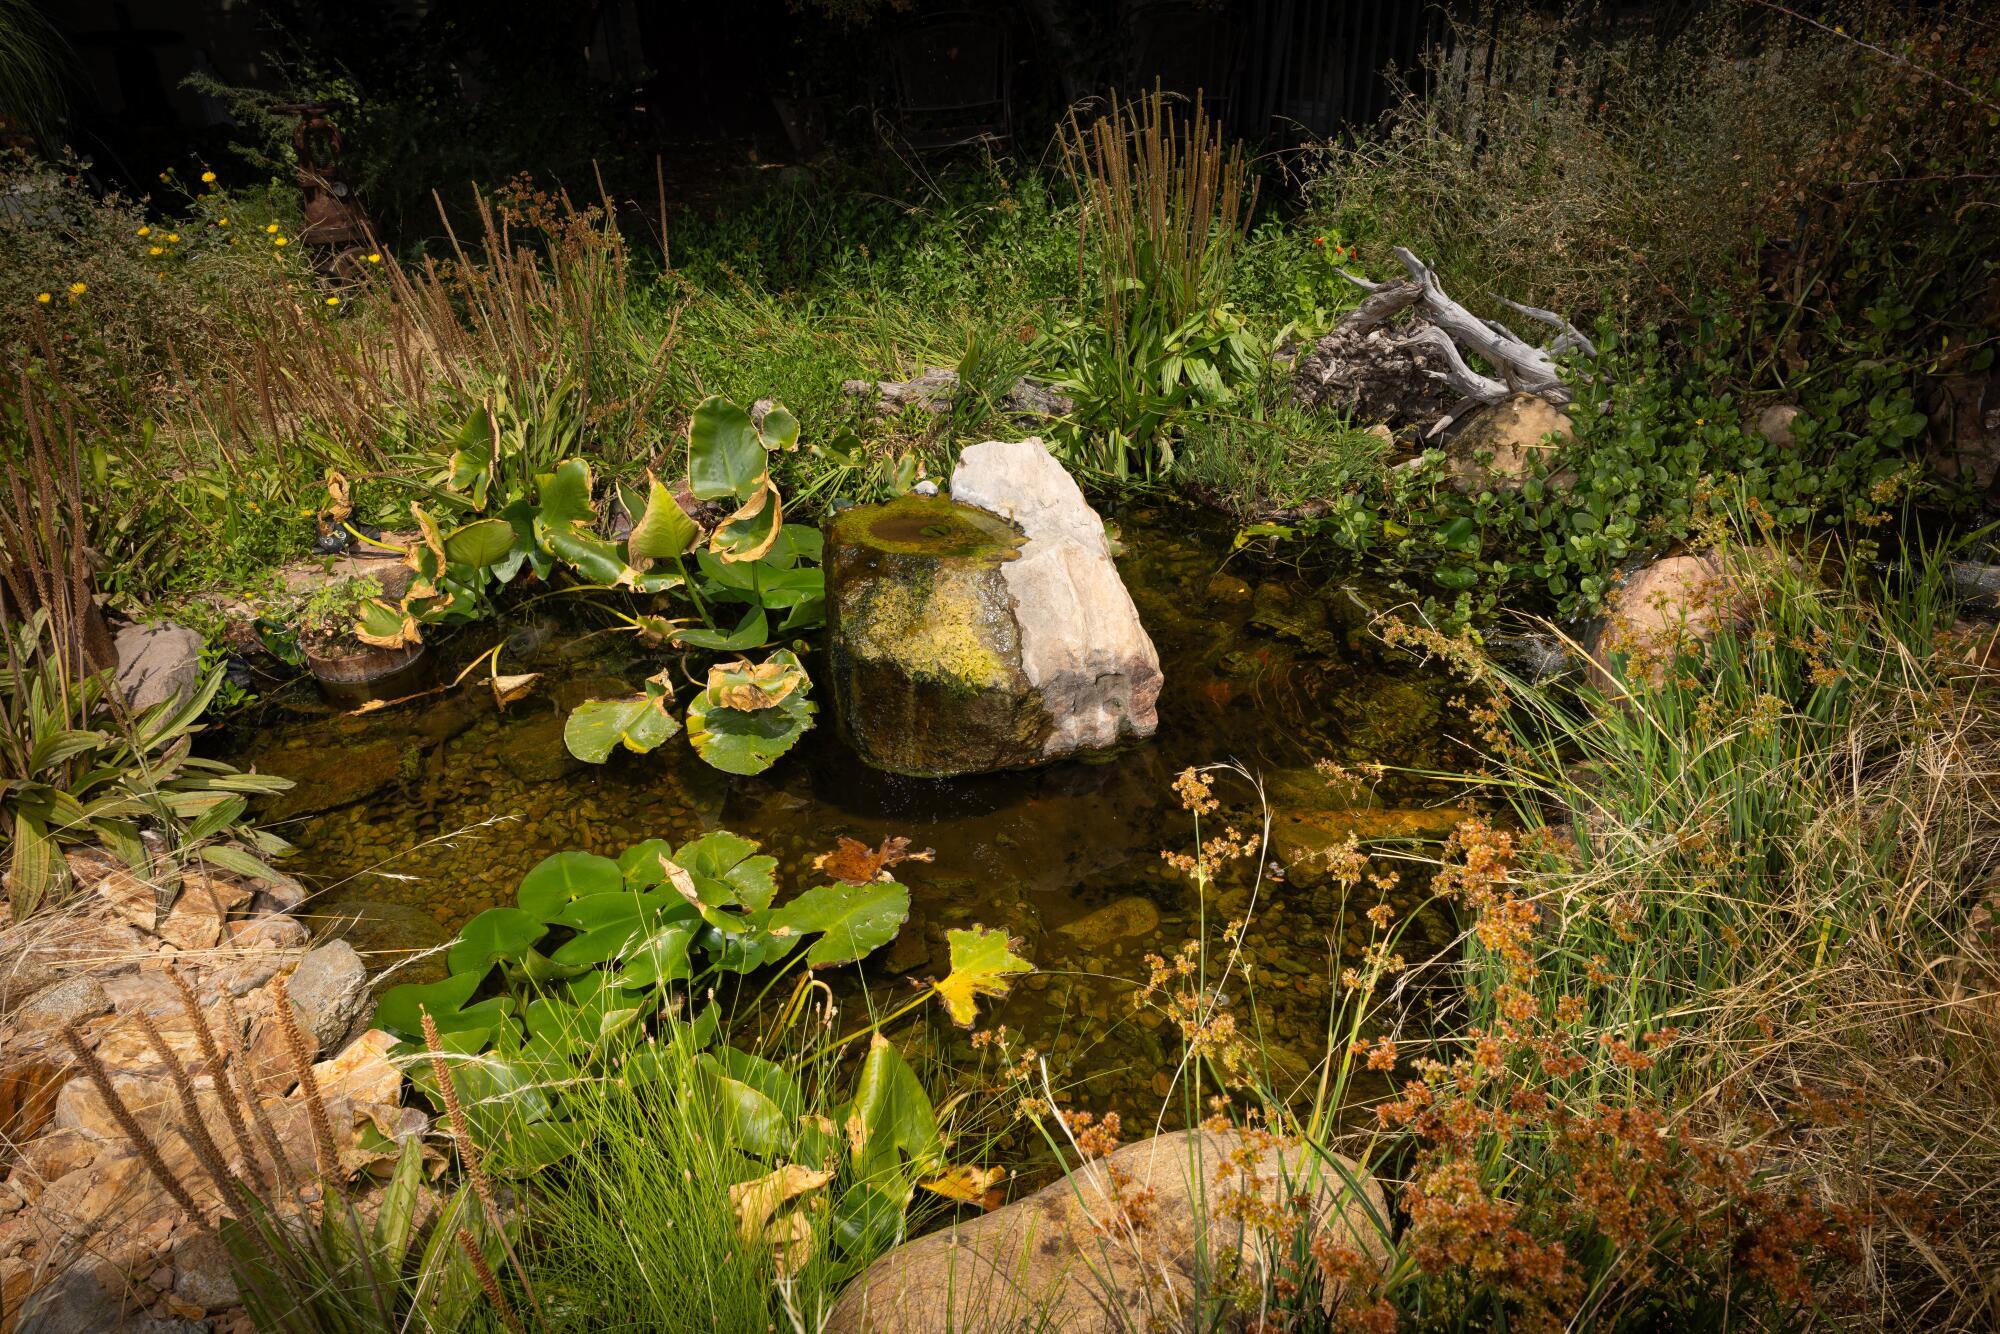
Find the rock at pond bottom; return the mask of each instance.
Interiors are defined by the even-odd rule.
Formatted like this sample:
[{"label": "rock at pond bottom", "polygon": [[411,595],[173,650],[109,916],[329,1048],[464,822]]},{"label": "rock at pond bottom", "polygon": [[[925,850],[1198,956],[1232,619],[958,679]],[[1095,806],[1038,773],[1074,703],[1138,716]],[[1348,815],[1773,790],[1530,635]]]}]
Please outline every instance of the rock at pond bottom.
[{"label": "rock at pond bottom", "polygon": [[1161,678],[1157,655],[1112,561],[1101,522],[1062,467],[1032,440],[976,444],[963,453],[953,479],[953,500],[912,496],[846,511],[828,527],[827,556],[831,668],[842,727],[859,755],[874,767],[914,776],[937,777],[1029,766],[1153,733]]},{"label": "rock at pond bottom", "polygon": [[[1269,1147],[1253,1153],[1247,1170],[1230,1164],[1230,1155],[1243,1147],[1236,1133],[1174,1132],[1128,1146],[1002,1209],[914,1240],[882,1256],[842,1294],[825,1328],[829,1334],[982,1334],[1031,1329],[1091,1334],[1147,1328],[1186,1309],[1197,1285],[1193,1256],[1237,1257],[1255,1280],[1265,1254],[1291,1240],[1247,1232],[1238,1210],[1210,1210],[1228,1192],[1255,1197],[1277,1211],[1302,1194],[1312,1217],[1299,1219],[1309,1237],[1326,1236],[1379,1264],[1387,1258],[1378,1227],[1387,1227],[1387,1204],[1381,1188],[1366,1171],[1339,1159],[1360,1190],[1357,1195],[1330,1166],[1316,1165],[1310,1149]],[[1127,1224],[1143,1208],[1144,1227]]]}]

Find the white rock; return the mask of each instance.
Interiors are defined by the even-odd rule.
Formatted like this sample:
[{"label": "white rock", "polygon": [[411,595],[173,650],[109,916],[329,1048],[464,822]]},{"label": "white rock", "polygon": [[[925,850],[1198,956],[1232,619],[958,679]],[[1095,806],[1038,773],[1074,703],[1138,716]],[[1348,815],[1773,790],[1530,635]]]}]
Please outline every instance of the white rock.
[{"label": "white rock", "polygon": [[1125,736],[1147,737],[1157,729],[1156,702],[1162,682],[1158,654],[1115,567],[1101,520],[1062,465],[1049,454],[1038,437],[1014,442],[986,441],[963,450],[951,478],[951,498],[1012,520],[1028,538],[1018,558],[1001,567],[1020,625],[1022,666],[1031,686],[1043,696],[1054,724],[1043,749],[1045,759],[1110,746]]},{"label": "white rock", "polygon": [[138,712],[168,699],[179,701],[190,697],[200,677],[200,656],[205,644],[202,634],[169,621],[156,624],[126,624],[117,631],[114,644],[117,659],[116,682],[129,707]]}]

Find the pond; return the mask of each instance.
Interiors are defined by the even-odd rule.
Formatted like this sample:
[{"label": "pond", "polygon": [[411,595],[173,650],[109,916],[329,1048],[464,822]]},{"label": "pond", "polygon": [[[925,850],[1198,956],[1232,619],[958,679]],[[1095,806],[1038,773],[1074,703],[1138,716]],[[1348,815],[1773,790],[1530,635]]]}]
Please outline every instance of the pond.
[{"label": "pond", "polygon": [[[1149,953],[1170,955],[1199,929],[1195,891],[1160,853],[1190,849],[1194,831],[1170,784],[1186,766],[1233,760],[1263,776],[1274,812],[1274,850],[1286,860],[1346,836],[1441,835],[1455,820],[1450,784],[1390,773],[1370,791],[1336,790],[1312,767],[1317,760],[1448,771],[1460,758],[1447,730],[1448,680],[1384,650],[1368,629],[1372,611],[1394,603],[1389,591],[1230,556],[1231,528],[1207,512],[1156,500],[1111,513],[1124,547],[1119,566],[1159,651],[1165,679],[1155,737],[1092,761],[958,780],[912,780],[867,769],[845,747],[825,695],[817,728],[767,774],[741,779],[706,768],[681,741],[594,767],[570,758],[561,739],[566,710],[587,697],[627,693],[659,667],[630,637],[536,612],[462,631],[441,652],[454,665],[508,639],[505,671],[543,671],[538,692],[502,710],[476,684],[363,715],[333,714],[306,685],[281,692],[235,734],[234,760],[299,782],[265,812],[299,849],[289,868],[320,893],[310,911],[354,942],[377,970],[442,941],[475,912],[510,901],[518,879],[548,853],[573,847],[609,855],[650,836],[679,841],[722,827],[756,840],[780,862],[780,896],[814,885],[812,862],[843,834],[873,845],[897,835],[936,856],[899,867],[914,909],[900,937],[866,963],[868,984],[907,993],[907,980],[948,972],[944,931],[976,923],[1007,928],[1039,970],[984,1023],[1003,1023],[1049,1054],[1058,1087],[1075,1080],[1079,1105],[1157,1108],[1179,1046],[1158,1013],[1129,1004]],[[1372,896],[1343,909],[1337,889],[1299,868],[1261,888],[1245,943],[1251,985],[1238,1010],[1283,1079],[1301,1077],[1323,1050],[1337,952],[1358,953]],[[1254,829],[1261,816],[1248,783],[1218,781],[1224,808],[1208,825]],[[1210,933],[1250,908],[1248,882],[1224,882],[1209,909]],[[1444,920],[1419,917],[1412,941],[1437,946],[1449,937]],[[939,1055],[968,1059],[964,1036],[938,1022]],[[435,955],[402,969],[398,982],[442,974]],[[1420,877],[1409,876],[1400,907],[1412,907]],[[862,978],[831,979],[852,993]]]}]

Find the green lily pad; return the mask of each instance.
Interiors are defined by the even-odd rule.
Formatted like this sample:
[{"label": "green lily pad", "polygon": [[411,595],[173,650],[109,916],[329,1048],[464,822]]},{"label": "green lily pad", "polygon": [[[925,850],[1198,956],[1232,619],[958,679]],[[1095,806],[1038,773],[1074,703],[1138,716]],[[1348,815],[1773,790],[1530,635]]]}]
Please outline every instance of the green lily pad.
[{"label": "green lily pad", "polygon": [[504,518],[488,518],[474,521],[457,528],[443,538],[443,547],[447,560],[454,565],[480,570],[497,564],[512,551],[515,540],[514,528]]},{"label": "green lily pad", "polygon": [[614,893],[623,889],[624,880],[617,863],[607,858],[578,851],[554,853],[539,863],[524,876],[517,890],[517,903],[531,915],[549,921],[567,904],[590,895]]},{"label": "green lily pad", "polygon": [[644,693],[617,699],[587,701],[573,709],[564,726],[564,744],[571,754],[587,763],[605,763],[613,749],[620,746],[635,753],[648,753],[680,731],[680,722],[667,709],[672,697],[669,688],[657,677],[650,680]]},{"label": "green lily pad", "polygon": [[719,396],[710,396],[696,406],[689,424],[689,488],[698,499],[748,498],[767,469],[765,447],[747,411]]},{"label": "green lily pad", "polygon": [[773,911],[766,928],[774,935],[822,933],[806,952],[808,966],[821,966],[853,962],[892,940],[909,915],[910,901],[908,887],[890,880],[867,883],[828,885],[810,889]]},{"label": "green lily pad", "polygon": [[512,1011],[513,1001],[507,997],[497,997],[471,1005],[466,1004],[483,982],[490,968],[454,974],[435,983],[399,985],[384,992],[378,1002],[373,1023],[413,1042],[423,1042],[422,1016],[428,1011],[441,1035],[464,1034],[483,1029],[489,1033],[500,1025]]},{"label": "green lily pad", "polygon": [[447,965],[452,973],[484,972],[497,962],[522,960],[549,929],[545,921],[519,908],[501,907],[483,911],[468,922],[447,954]]},{"label": "green lily pad", "polygon": [[649,475],[648,496],[644,511],[638,518],[627,539],[628,550],[632,556],[650,559],[669,559],[685,555],[700,535],[700,527],[682,509],[670,491],[657,479]]},{"label": "green lily pad", "polygon": [[759,844],[727,831],[715,831],[684,844],[673,857],[674,861],[696,877],[698,889],[703,878],[717,881],[728,887],[729,903],[754,911],[768,907],[776,891],[776,857],[757,855]]}]

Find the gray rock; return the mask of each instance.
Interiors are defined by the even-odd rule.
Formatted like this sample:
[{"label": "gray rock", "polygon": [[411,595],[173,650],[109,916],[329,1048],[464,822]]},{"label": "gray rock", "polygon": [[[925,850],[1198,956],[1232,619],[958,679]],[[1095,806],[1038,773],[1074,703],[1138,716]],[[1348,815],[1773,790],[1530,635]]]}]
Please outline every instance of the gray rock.
[{"label": "gray rock", "polygon": [[57,982],[37,992],[14,1012],[15,1023],[23,1027],[60,1027],[102,1014],[111,1008],[111,1002],[101,982],[95,976],[79,975]]},{"label": "gray rock", "polygon": [[1800,408],[1791,404],[1780,403],[1768,406],[1759,415],[1756,422],[1756,430],[1769,442],[1781,448],[1790,448],[1794,443],[1794,423],[1800,415]]},{"label": "gray rock", "polygon": [[288,982],[292,1003],[307,1031],[315,1035],[322,1051],[331,1050],[353,1025],[367,999],[367,969],[358,954],[344,941],[333,941],[307,952]]},{"label": "gray rock", "polygon": [[17,1334],[97,1334],[121,1328],[123,1314],[122,1283],[115,1268],[106,1261],[78,1264],[28,1298],[21,1310]]},{"label": "gray rock", "polygon": [[117,631],[114,644],[117,658],[115,681],[130,708],[141,711],[168,700],[183,701],[192,694],[200,678],[200,656],[206,643],[202,635],[192,629],[169,622],[153,624],[126,624]]},{"label": "gray rock", "polygon": [[230,1256],[218,1237],[209,1232],[197,1232],[175,1244],[172,1256],[174,1271],[173,1292],[181,1300],[209,1311],[216,1311],[236,1305],[241,1297],[232,1275]]}]

